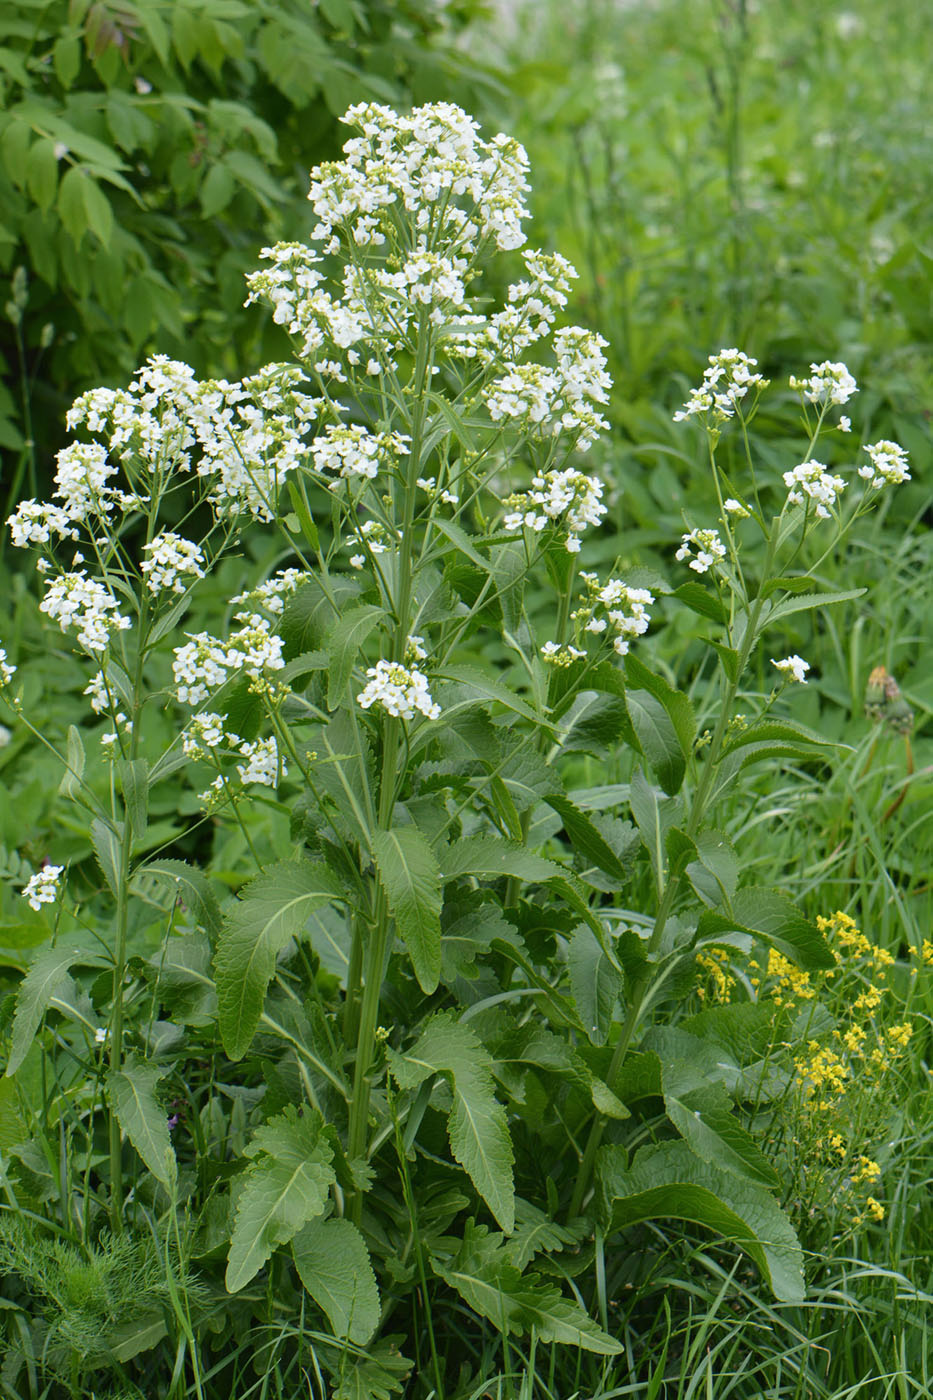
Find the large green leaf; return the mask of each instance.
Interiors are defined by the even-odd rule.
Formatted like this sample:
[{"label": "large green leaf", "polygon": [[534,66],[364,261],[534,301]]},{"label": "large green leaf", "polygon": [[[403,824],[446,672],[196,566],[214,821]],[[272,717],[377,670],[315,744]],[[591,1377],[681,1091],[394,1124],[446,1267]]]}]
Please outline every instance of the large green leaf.
[{"label": "large green leaf", "polygon": [[165,858],[157,858],[140,867],[134,872],[133,881],[141,877],[147,876],[170,885],[177,896],[190,909],[212,938],[218,935],[222,926],[222,918],[217,898],[208,880],[200,870],[181,860]]},{"label": "large green leaf", "polygon": [[533,883],[544,883],[553,878],[566,879],[568,872],[556,863],[539,856],[520,845],[492,836],[476,836],[457,841],[439,854],[442,877],[445,882],[466,875],[481,879],[495,879],[503,875]]},{"label": "large green leaf", "polygon": [[16,1072],[27,1055],[46,1010],[67,981],[72,967],[78,965],[97,967],[105,966],[107,961],[102,954],[71,946],[43,947],[33,960],[18,990],[15,1012],[12,1025],[10,1054],[5,1073],[10,1077]]},{"label": "large green leaf", "polygon": [[330,1187],[335,1180],[330,1147],[322,1134],[323,1121],[318,1113],[306,1108],[300,1118],[297,1109],[292,1105],[258,1129],[245,1154],[255,1159],[248,1168],[238,1198],[226,1272],[227,1291],[234,1292],[245,1286],[265,1263],[276,1246],[288,1243],[306,1223],[323,1212]]},{"label": "large green leaf", "polygon": [[624,882],[628,878],[626,867],[598,829],[593,820],[578,808],[571,799],[561,794],[552,793],[544,797],[545,802],[560,815],[567,835],[575,851],[607,873],[613,880]]},{"label": "large green leaf", "polygon": [[699,940],[707,942],[714,941],[717,934],[733,932],[746,932],[762,938],[802,968],[818,970],[836,966],[832,952],[819,933],[792,901],[778,890],[764,887],[748,886],[738,891],[733,900],[731,915],[718,910],[705,912],[700,916],[697,929]]},{"label": "large green leaf", "polygon": [[623,1350],[623,1346],[597,1326],[579,1304],[563,1297],[555,1285],[543,1281],[534,1273],[523,1274],[511,1260],[506,1243],[501,1235],[488,1233],[485,1227],[468,1225],[462,1246],[456,1257],[448,1263],[433,1258],[432,1266],[437,1275],[454,1288],[479,1315],[488,1319],[504,1335],[527,1333],[533,1329],[541,1341],[570,1345],[603,1355],[615,1355]]},{"label": "large green leaf", "polygon": [[467,1172],[501,1227],[510,1232],[514,1223],[513,1153],[505,1110],[495,1099],[491,1069],[493,1061],[470,1026],[453,1020],[449,1013],[441,1013],[429,1023],[413,1047],[405,1055],[390,1051],[390,1068],[401,1088],[416,1088],[433,1074],[442,1074],[449,1078],[454,1097],[448,1118],[448,1133],[453,1156]]},{"label": "large green leaf", "polygon": [[407,826],[374,833],[373,852],[379,874],[397,930],[408,950],[416,976],[423,990],[428,994],[436,990],[441,968],[441,873],[435,856],[426,838],[416,826]]},{"label": "large green leaf", "polygon": [[263,1008],[266,991],[274,972],[277,956],[304,927],[313,909],[345,898],[345,891],[336,876],[322,863],[296,860],[280,862],[253,880],[226,915],[214,960],[220,1030],[226,1052],[233,1059],[241,1058],[252,1042]]},{"label": "large green leaf", "polygon": [[121,1128],[151,1172],[169,1190],[176,1179],[177,1168],[168,1126],[168,1117],[157,1096],[156,1087],[167,1071],[166,1067],[138,1061],[129,1056],[121,1070],[109,1076],[107,1082],[108,1096]]},{"label": "large green leaf", "polygon": [[691,754],[696,736],[696,721],[692,705],[688,696],[670,685],[664,678],[651,671],[633,654],[629,654],[625,661],[626,678],[629,689],[646,690],[656,698],[668,714],[676,733],[681,750],[685,757]]},{"label": "large green leaf", "polygon": [[327,587],[319,577],[313,577],[304,583],[287,598],[279,630],[283,640],[283,648],[286,661],[319,647],[340,612],[361,590],[360,580],[342,575],[328,576]]},{"label": "large green leaf", "polygon": [[616,967],[612,964],[589,926],[581,925],[575,931],[568,945],[567,958],[573,999],[582,1023],[593,1044],[605,1044],[622,985],[622,979]]},{"label": "large green leaf", "polygon": [[602,1148],[598,1160],[598,1180],[607,1229],[617,1231],[646,1220],[669,1218],[687,1220],[710,1229],[742,1247],[756,1263],[778,1300],[798,1303],[804,1298],[803,1255],[789,1219],[766,1189],[701,1160],[681,1141],[640,1148],[628,1166],[626,1151],[617,1147]]},{"label": "large green leaf", "polygon": [[669,795],[676,793],[682,784],[685,772],[685,759],[675,727],[667,711],[659,700],[646,689],[632,690],[626,692],[627,710],[641,751],[653,770],[663,790]]},{"label": "large green leaf", "polygon": [[347,1339],[364,1347],[370,1340],[380,1320],[379,1294],[368,1251],[360,1231],[351,1221],[344,1219],[314,1219],[292,1239],[292,1252],[298,1273],[305,1288],[327,1316],[335,1336]]}]

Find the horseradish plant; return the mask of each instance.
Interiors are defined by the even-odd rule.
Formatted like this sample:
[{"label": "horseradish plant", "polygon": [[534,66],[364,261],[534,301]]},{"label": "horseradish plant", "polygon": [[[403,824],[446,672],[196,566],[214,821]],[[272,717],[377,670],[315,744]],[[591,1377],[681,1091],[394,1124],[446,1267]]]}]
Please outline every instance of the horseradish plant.
[{"label": "horseradish plant", "polygon": [[[127,388],[82,394],[67,421],[82,437],[60,453],[52,501],[24,501],[9,522],[15,544],[38,551],[43,611],[88,659],[88,723],[70,729],[61,790],[84,814],[103,879],[51,857],[21,891],[52,926],[19,987],[8,1052],[24,1139],[58,1143],[28,1100],[37,1061],[55,1067],[70,1128],[68,1208],[30,1198],[30,1150],[14,1147],[10,1206],[34,1233],[44,1213],[78,1259],[101,1260],[101,1237],[154,1237],[167,1281],[129,1341],[121,1318],[102,1316],[90,1360],[47,1312],[46,1364],[79,1378],[107,1346],[115,1367],[162,1347],[172,1395],[224,1375],[217,1338],[275,1326],[275,1364],[329,1367],[338,1395],[387,1394],[417,1360],[441,1396],[450,1383],[436,1333],[462,1304],[496,1329],[615,1354],[600,1268],[591,1280],[580,1241],[609,1242],[648,1217],[684,1217],[739,1244],[779,1299],[802,1297],[801,1251],[744,1107],[784,1091],[794,1071],[794,1024],[775,1026],[748,977],[740,1000],[680,1019],[700,955],[728,949],[732,968],[765,945],[804,970],[833,965],[822,936],[781,893],[742,885],[739,856],[712,818],[755,799],[743,775],[763,759],[827,762],[824,740],[777,713],[780,688],[811,669],[799,655],[773,659],[776,691],[736,702],[763,633],[792,614],[858,596],[820,593],[795,562],[829,548],[886,485],[907,477],[903,451],[877,442],[853,483],[812,456],[856,386],[843,366],[824,362],[800,383],[808,446],[778,484],[752,466],[730,478],[716,455],[724,430],[746,431],[766,382],[744,353],[721,351],[678,417],[704,426],[716,507],[671,545],[670,576],[580,568],[605,512],[603,482],[583,456],[607,430],[604,340],[563,320],[574,270],[560,255],[526,246],[526,154],[504,135],[487,142],[459,108],[439,103],[402,116],[380,105],[350,108],[344,159],[313,171],[311,242],[266,248],[248,290],[293,340],[295,363],[269,365],[240,382],[198,381],[186,366],[155,356]],[[713,728],[699,735],[690,699],[649,666],[645,635],[657,609],[690,608],[706,620],[719,689]],[[149,808],[162,785],[199,793],[177,842],[236,827],[251,861],[226,898],[209,872],[154,850]],[[225,629],[179,631],[219,564],[265,531],[278,536],[281,567],[235,594]],[[19,723],[42,735],[2,651],[2,694]],[[500,301],[488,270],[501,262],[519,270]],[[593,787],[591,754],[620,781]],[[177,732],[163,744],[165,705],[177,707]]]}]

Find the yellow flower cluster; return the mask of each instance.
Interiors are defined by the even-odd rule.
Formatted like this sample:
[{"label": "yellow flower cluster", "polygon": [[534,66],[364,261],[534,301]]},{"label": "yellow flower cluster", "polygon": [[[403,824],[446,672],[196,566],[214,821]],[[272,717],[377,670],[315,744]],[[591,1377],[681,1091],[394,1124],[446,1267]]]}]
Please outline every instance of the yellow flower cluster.
[{"label": "yellow flower cluster", "polygon": [[843,1092],[850,1073],[848,1065],[830,1046],[822,1045],[815,1039],[808,1042],[808,1055],[797,1059],[795,1063],[803,1093],[807,1101],[817,1097],[816,1106],[821,1112],[833,1108],[835,1099]]},{"label": "yellow flower cluster", "polygon": [[[775,979],[775,985],[769,994],[776,1006],[790,1008],[800,1001],[809,1000],[816,996],[817,990],[812,985],[808,973],[800,969],[776,950],[772,948],[769,953],[766,977]],[[754,959],[749,966],[760,970],[760,966]],[[758,986],[758,979],[752,978],[753,985]]]},{"label": "yellow flower cluster", "polygon": [[726,1003],[730,1001],[732,992],[736,985],[736,979],[729,970],[729,953],[723,948],[711,948],[696,954],[696,963],[698,971],[698,979],[697,994],[700,1000],[705,1002],[708,998],[715,1003]]}]

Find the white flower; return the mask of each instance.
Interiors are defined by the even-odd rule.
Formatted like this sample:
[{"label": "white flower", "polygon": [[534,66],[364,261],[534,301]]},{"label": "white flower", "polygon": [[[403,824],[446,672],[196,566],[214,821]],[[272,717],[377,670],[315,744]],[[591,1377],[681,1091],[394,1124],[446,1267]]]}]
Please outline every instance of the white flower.
[{"label": "white flower", "polygon": [[41,503],[34,500],[25,500],[20,502],[14,514],[9,517],[8,522],[14,546],[22,548],[32,544],[48,544],[53,534],[63,538],[78,539],[78,531],[73,527],[69,514],[63,509],[51,503]]},{"label": "white flower", "polygon": [[859,476],[868,482],[873,489],[879,489],[885,484],[899,484],[911,479],[907,466],[907,452],[895,442],[887,440],[880,440],[864,448],[870,459],[870,465],[859,467]]},{"label": "white flower", "polygon": [[747,518],[750,514],[748,508],[739,501],[734,498],[728,498],[724,503],[724,510],[728,513],[738,518]]},{"label": "white flower", "polygon": [[757,360],[736,349],[722,349],[717,355],[709,356],[707,369],[704,373],[702,385],[690,391],[690,396],[682,409],[673,414],[673,421],[680,422],[694,416],[704,417],[710,415],[713,423],[718,424],[733,417],[741,402],[753,388],[758,395],[770,382],[751,368],[757,364]]},{"label": "white flower", "polygon": [[782,673],[785,678],[791,682],[806,683],[806,672],[810,670],[810,664],[798,655],[795,654],[781,660],[771,659],[771,664]]},{"label": "white flower", "polygon": [[573,620],[582,625],[585,632],[595,635],[610,633],[614,650],[622,657],[628,653],[631,640],[646,633],[651,619],[646,609],[656,601],[647,589],[632,588],[621,579],[611,579],[602,587],[594,573],[582,573],[582,577],[586,586],[588,596],[584,605],[572,614]]},{"label": "white flower", "polygon": [[103,1045],[107,1043],[109,1038],[109,1029],[105,1027],[97,1027],[95,1030],[94,1038],[96,1045]]},{"label": "white flower", "polygon": [[358,553],[351,556],[349,560],[350,566],[358,570],[364,568],[366,561],[366,556]]},{"label": "white flower", "polygon": [[824,464],[811,460],[783,474],[784,483],[789,488],[788,503],[795,505],[804,505],[806,497],[816,502],[816,514],[819,518],[830,519],[830,510],[845,487],[845,481],[841,478],[830,474]]},{"label": "white flower", "polygon": [[589,525],[598,525],[608,509],[602,502],[603,484],[597,477],[585,474],[572,467],[536,475],[528,492],[509,498],[505,504],[520,508],[506,514],[503,521],[504,528],[510,531],[527,528],[539,533],[550,524],[559,524],[567,533],[565,544],[569,552],[577,552],[580,547],[579,534]]},{"label": "white flower", "polygon": [[[280,762],[276,740],[272,738],[241,743],[239,750],[240,754],[247,759],[247,763],[236,765],[240,780],[244,785],[254,783],[275,788],[279,779]],[[287,776],[287,766],[281,760],[281,776]]]},{"label": "white flower", "polygon": [[330,425],[311,444],[312,461],[319,472],[329,471],[345,478],[375,479],[380,468],[406,451],[411,439],[399,433],[372,434],[360,425]]},{"label": "white flower", "polygon": [[12,737],[12,733],[6,726],[0,725],[0,748],[6,747],[11,741]]},{"label": "white flower", "polygon": [[416,710],[430,719],[436,719],[441,713],[439,706],[433,702],[429,692],[427,679],[418,669],[410,669],[398,663],[380,660],[376,666],[367,670],[368,684],[356,698],[361,707],[367,709],[378,703],[391,715],[408,720],[413,719]]},{"label": "white flower", "polygon": [[541,649],[541,657],[545,663],[561,669],[568,667],[576,660],[584,658],[587,652],[569,644],[562,646],[552,640],[544,643]]},{"label": "white flower", "polygon": [[73,626],[78,629],[77,641],[89,652],[96,653],[106,649],[113,631],[128,629],[131,625],[130,619],[119,613],[119,604],[105,586],[82,570],[64,574],[52,581],[40,606],[40,610],[58,622],[62,632]]},{"label": "white flower", "polygon": [[791,388],[802,391],[807,400],[816,404],[843,405],[858,391],[856,382],[843,362],[825,362],[810,364],[811,375],[804,378],[790,377],[789,382]]},{"label": "white flower", "polygon": [[0,687],[9,685],[18,667],[7,662],[7,653],[4,647],[0,647]]},{"label": "white flower", "polygon": [[140,571],[145,577],[148,590],[153,594],[165,589],[181,595],[185,592],[186,585],[183,580],[187,577],[204,578],[204,556],[199,545],[172,532],[164,531],[142,549],[149,557],[140,564]]},{"label": "white flower", "polygon": [[840,431],[846,433],[851,432],[851,419],[844,415],[841,415],[837,426]]},{"label": "white flower", "polygon": [[257,614],[238,614],[245,625],[224,643],[206,633],[188,634],[189,642],[175,650],[173,669],[177,698],[181,704],[200,705],[233,675],[242,672],[256,682],[265,671],[281,669],[285,664],[282,654],[282,639],[272,634],[269,622]]},{"label": "white flower", "polygon": [[278,572],[248,592],[235,596],[230,600],[233,605],[247,603],[263,606],[269,612],[279,615],[284,612],[284,600],[296,591],[300,585],[308,581],[312,575],[307,571],[291,568]]},{"label": "white flower", "polygon": [[64,868],[63,866],[47,865],[33,875],[22,890],[21,895],[33,910],[39,911],[42,905],[54,903],[58,897],[60,877]]},{"label": "white flower", "polygon": [[183,738],[183,750],[186,756],[196,758],[211,753],[225,744],[232,748],[238,748],[243,741],[235,732],[225,730],[223,716],[213,712],[202,712],[192,716]]},{"label": "white flower", "polygon": [[678,561],[690,560],[689,567],[696,572],[702,574],[717,566],[720,561],[726,557],[727,551],[721,541],[717,530],[698,528],[682,535],[682,542],[675,555]]}]

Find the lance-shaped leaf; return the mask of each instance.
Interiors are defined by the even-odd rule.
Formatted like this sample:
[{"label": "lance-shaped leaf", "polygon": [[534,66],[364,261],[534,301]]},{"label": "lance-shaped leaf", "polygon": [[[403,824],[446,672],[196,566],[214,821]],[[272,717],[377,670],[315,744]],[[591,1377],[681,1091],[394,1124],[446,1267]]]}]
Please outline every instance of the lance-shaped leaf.
[{"label": "lance-shaped leaf", "polygon": [[120,767],[126,814],[135,841],[140,842],[145,835],[148,822],[149,771],[147,761],[143,758],[132,760],[125,760]]},{"label": "lance-shaped leaf", "polygon": [[229,1293],[243,1288],[266,1262],[276,1246],[288,1243],[304,1225],[323,1212],[329,1190],[336,1178],[332,1165],[332,1151],[322,1134],[323,1120],[316,1112],[306,1109],[302,1117],[292,1104],[257,1130],[245,1154],[255,1159],[248,1168],[237,1201],[236,1215],[227,1263],[226,1284]]},{"label": "lance-shaped leaf", "polygon": [[253,880],[226,915],[214,961],[220,1030],[226,1052],[233,1059],[242,1058],[251,1043],[262,1012],[266,991],[274,974],[277,957],[291,939],[303,930],[310,914],[321,905],[344,899],[346,894],[336,876],[322,863],[297,860],[280,862]]},{"label": "lance-shaped leaf", "polygon": [[407,826],[374,833],[373,852],[382,885],[399,934],[406,946],[419,984],[426,993],[432,993],[438,985],[441,963],[441,873],[435,856],[426,838],[416,826]]},{"label": "lance-shaped leaf", "polygon": [[628,1166],[624,1150],[612,1146],[601,1150],[598,1160],[598,1183],[607,1230],[615,1231],[651,1219],[671,1218],[692,1221],[739,1245],[752,1258],[779,1301],[800,1302],[805,1297],[800,1245],[789,1220],[766,1189],[703,1161],[680,1141],[640,1148]]},{"label": "lance-shaped leaf", "polygon": [[369,1342],[379,1322],[380,1314],[379,1294],[368,1251],[359,1229],[348,1219],[316,1219],[305,1225],[292,1241],[292,1252],[298,1273],[305,1288],[327,1317],[335,1336],[364,1347]]},{"label": "lance-shaped leaf", "polygon": [[717,910],[704,912],[700,917],[697,927],[698,938],[705,942],[713,941],[717,933],[744,932],[762,938],[803,969],[825,969],[835,966],[833,954],[817,930],[788,898],[775,889],[749,886],[738,891],[733,900],[731,916]]},{"label": "lance-shaped leaf", "polygon": [[327,701],[329,709],[334,710],[342,699],[360,648],[384,616],[384,610],[377,606],[365,604],[352,608],[338,616],[328,634],[325,645],[329,660],[328,688]]},{"label": "lance-shaped leaf", "polygon": [[167,1189],[171,1189],[177,1170],[176,1161],[170,1138],[167,1115],[157,1096],[157,1084],[165,1075],[166,1069],[155,1064],[138,1062],[132,1057],[128,1057],[122,1069],[107,1079],[108,1096],[121,1128],[151,1172]]},{"label": "lance-shaped leaf", "polygon": [[603,1355],[615,1355],[623,1350],[622,1345],[602,1330],[577,1303],[564,1298],[558,1288],[533,1273],[523,1274],[511,1260],[506,1243],[501,1235],[488,1233],[484,1227],[468,1225],[460,1251],[448,1264],[432,1259],[434,1272],[456,1290],[479,1315],[488,1319],[505,1335],[535,1331],[542,1341],[570,1345]]},{"label": "lance-shaped leaf", "polygon": [[493,879],[503,875],[533,883],[543,883],[555,878],[566,880],[568,872],[558,864],[539,856],[516,843],[509,842],[493,836],[475,836],[458,841],[440,853],[441,872],[445,882],[468,874],[479,879]]},{"label": "lance-shaped leaf", "polygon": [[552,793],[544,797],[544,801],[559,814],[568,837],[574,849],[617,881],[624,882],[627,878],[627,871],[625,866],[590,818],[565,795]]},{"label": "lance-shaped leaf", "polygon": [[514,1223],[513,1151],[505,1111],[495,1098],[491,1070],[492,1060],[472,1029],[444,1012],[433,1019],[407,1054],[389,1052],[392,1074],[402,1089],[416,1088],[433,1074],[444,1074],[452,1085],[453,1101],[448,1118],[448,1134],[454,1158],[462,1165],[502,1228],[510,1232]]},{"label": "lance-shaped leaf", "polygon": [[605,1043],[622,985],[622,979],[617,968],[612,964],[589,926],[581,925],[575,931],[568,945],[567,958],[573,999],[582,1023],[591,1041],[595,1044]]},{"label": "lance-shaped leaf", "polygon": [[5,1073],[8,1077],[14,1075],[28,1053],[43,1017],[53,1000],[68,981],[70,970],[75,965],[98,967],[107,965],[103,955],[70,946],[44,947],[33,960],[18,990],[12,1029],[10,1054]]}]

